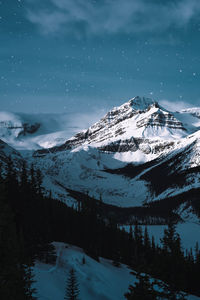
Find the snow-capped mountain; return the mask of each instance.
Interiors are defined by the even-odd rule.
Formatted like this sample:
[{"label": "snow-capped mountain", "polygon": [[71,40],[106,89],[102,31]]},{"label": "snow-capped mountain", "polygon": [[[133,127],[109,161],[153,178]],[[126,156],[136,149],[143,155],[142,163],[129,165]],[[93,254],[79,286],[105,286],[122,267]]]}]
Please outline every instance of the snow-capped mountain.
[{"label": "snow-capped mountain", "polygon": [[72,149],[79,146],[85,146],[89,145],[104,151],[119,152],[136,151],[141,148],[145,152],[150,152],[151,150],[148,144],[153,144],[159,140],[161,140],[166,144],[170,144],[169,141],[178,139],[187,135],[187,131],[182,124],[174,115],[163,108],[156,102],[148,98],[135,97],[124,104],[111,110],[98,122],[93,125],[87,130],[78,133],[64,144],[59,147],[55,147],[50,151],[58,151]]},{"label": "snow-capped mountain", "polygon": [[181,110],[181,113],[188,113],[194,116],[195,117],[200,118],[200,108],[198,107],[192,107],[194,108],[190,108]]},{"label": "snow-capped mountain", "polygon": [[[36,114],[14,113],[0,111],[0,138],[5,142],[12,146],[18,150],[34,150],[53,147],[54,146],[63,144],[69,138],[73,135],[78,132],[82,129],[78,121],[80,115],[73,116],[73,119],[68,113],[56,114]],[[89,126],[87,118],[83,119],[83,123],[85,127]],[[90,121],[92,122],[92,117]]]},{"label": "snow-capped mountain", "polygon": [[[76,191],[98,199],[102,199],[104,203],[122,207],[129,207],[142,206],[153,201],[169,199],[176,199],[176,203],[183,202],[187,193],[192,190],[195,198],[200,189],[200,121],[199,116],[200,108],[189,109],[174,113],[167,110],[152,99],[137,96],[120,106],[112,109],[102,118],[87,129],[79,132],[69,139],[65,138],[65,131],[61,132],[63,140],[57,143],[58,131],[41,131],[45,124],[40,122],[36,133],[27,133],[35,135],[34,139],[41,139],[37,147],[32,147],[30,142],[27,149],[39,149],[33,152],[26,153],[25,157],[29,163],[34,163],[35,167],[40,169],[44,176],[43,184],[46,190],[51,190],[54,197],[61,199],[71,206],[75,201],[70,191]],[[54,128],[51,119],[47,117],[49,124],[49,128]],[[12,145],[17,141],[19,147],[19,132]],[[24,133],[24,127],[14,129]],[[4,134],[4,141],[9,143],[9,139]],[[4,131],[6,122],[4,119]],[[177,201],[177,197],[182,198]],[[26,139],[27,143],[31,140]]]},{"label": "snow-capped mountain", "polygon": [[38,131],[40,127],[40,123],[32,121],[28,121],[24,119],[19,115],[12,113],[4,112],[0,112],[0,136],[4,141],[10,143],[8,144],[13,144],[14,141],[23,137],[26,137],[27,135],[31,135]]}]

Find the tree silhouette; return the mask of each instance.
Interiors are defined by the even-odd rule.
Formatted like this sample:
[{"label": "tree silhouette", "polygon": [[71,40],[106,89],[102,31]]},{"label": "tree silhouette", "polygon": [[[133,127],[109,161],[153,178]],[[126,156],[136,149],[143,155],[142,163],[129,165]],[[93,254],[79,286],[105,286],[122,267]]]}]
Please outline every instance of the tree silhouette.
[{"label": "tree silhouette", "polygon": [[157,294],[153,287],[153,284],[151,283],[148,275],[142,275],[138,273],[137,276],[138,282],[135,282],[134,286],[130,285],[129,288],[129,292],[124,295],[127,300],[156,300],[157,298]]},{"label": "tree silhouette", "polygon": [[72,267],[69,272],[69,276],[67,282],[65,297],[64,299],[67,300],[76,300],[80,299],[78,297],[80,292],[79,287],[75,273],[75,271]]}]

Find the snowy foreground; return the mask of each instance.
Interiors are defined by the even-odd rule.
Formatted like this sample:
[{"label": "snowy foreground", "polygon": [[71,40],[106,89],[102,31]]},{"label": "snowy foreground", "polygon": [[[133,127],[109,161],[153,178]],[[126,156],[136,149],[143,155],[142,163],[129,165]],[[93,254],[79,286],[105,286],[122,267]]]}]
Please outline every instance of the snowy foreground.
[{"label": "snowy foreground", "polygon": [[[112,262],[106,259],[101,258],[99,263],[83,253],[83,250],[77,247],[56,242],[55,244],[57,255],[57,260],[55,266],[37,262],[34,267],[35,281],[36,279],[35,286],[37,290],[37,294],[38,300],[63,300],[64,298],[65,289],[69,271],[73,267],[75,270],[79,284],[80,292],[80,300],[120,300],[125,299],[123,295],[128,289],[129,284],[133,284],[137,278],[129,273],[132,271],[124,265],[119,268],[112,265]],[[195,296],[189,296],[188,300],[196,300],[200,298]],[[85,264],[82,263],[83,255],[85,258]]]}]

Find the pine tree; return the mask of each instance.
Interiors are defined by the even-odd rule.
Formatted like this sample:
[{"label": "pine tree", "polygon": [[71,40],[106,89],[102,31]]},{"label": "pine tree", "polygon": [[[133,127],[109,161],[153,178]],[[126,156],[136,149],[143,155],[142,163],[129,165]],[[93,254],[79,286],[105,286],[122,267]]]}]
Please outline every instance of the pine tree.
[{"label": "pine tree", "polygon": [[149,278],[149,276],[147,275],[142,276],[142,275],[138,273],[136,276],[138,280],[138,282],[135,282],[134,286],[130,285],[129,288],[129,292],[124,295],[126,299],[131,300],[156,300],[157,298],[157,292],[154,290],[153,285],[150,281]]},{"label": "pine tree", "polygon": [[4,192],[4,188],[2,182],[0,185],[0,299],[13,300],[30,300],[34,299],[33,295],[34,289],[31,288],[33,282],[32,277],[31,270],[23,264],[22,259],[26,260],[22,255],[23,251],[19,236],[17,233],[16,225],[14,219],[14,215],[8,203]]},{"label": "pine tree", "polygon": [[139,226],[136,222],[134,229],[134,239],[137,245],[140,246],[142,245],[143,241],[142,231],[141,226]]},{"label": "pine tree", "polygon": [[121,263],[120,265],[120,253],[118,249],[116,249],[113,254],[113,259],[112,264],[116,267],[120,267]]},{"label": "pine tree", "polygon": [[168,228],[164,230],[164,236],[161,240],[161,242],[163,246],[163,250],[168,252],[169,253],[179,255],[181,255],[182,251],[181,250],[181,242],[179,234],[176,233],[176,229],[175,225],[171,222],[168,224]]},{"label": "pine tree", "polygon": [[169,285],[163,282],[158,281],[157,284],[159,286],[160,292],[158,293],[159,297],[158,299],[163,299],[163,300],[167,299],[172,300],[186,300],[187,298],[187,294],[181,291],[177,290],[177,288],[173,285]]},{"label": "pine tree", "polygon": [[200,264],[200,253],[199,246],[198,242],[196,242],[195,249],[195,260],[196,264]]},{"label": "pine tree", "polygon": [[170,300],[186,300],[186,298],[187,294],[178,290],[173,286],[167,284],[161,281],[153,280],[150,281],[148,274],[142,275],[138,273],[136,276],[139,282],[135,282],[134,286],[130,285],[129,288],[129,292],[124,295],[127,300],[165,300],[169,299]]},{"label": "pine tree", "polygon": [[144,245],[146,248],[148,252],[149,248],[150,250],[151,244],[148,232],[147,227],[148,226],[145,226],[144,237]]},{"label": "pine tree", "polygon": [[162,239],[161,238],[161,242],[163,246],[162,252],[163,255],[161,260],[160,261],[160,266],[162,271],[161,275],[163,280],[168,282],[170,285],[174,285],[176,290],[179,290],[184,288],[185,284],[184,275],[185,271],[184,266],[184,255],[181,248],[181,242],[179,234],[176,233],[176,229],[175,225],[171,222],[168,224],[168,228],[164,230],[164,235]]},{"label": "pine tree", "polygon": [[67,300],[77,300],[79,299],[79,295],[80,291],[79,292],[79,287],[75,273],[75,271],[72,267],[69,272],[69,276],[67,282],[65,297],[64,299]]},{"label": "pine tree", "polygon": [[36,190],[38,195],[41,196],[43,191],[42,184],[42,180],[43,180],[41,171],[38,169],[36,172]]},{"label": "pine tree", "polygon": [[42,240],[38,246],[38,254],[36,256],[37,259],[47,264],[55,264],[56,260],[56,253],[54,245],[49,242],[45,240]]},{"label": "pine tree", "polygon": [[31,164],[30,173],[30,183],[32,192],[36,192],[36,183],[35,172],[33,164]]},{"label": "pine tree", "polygon": [[152,237],[151,244],[152,252],[154,253],[156,248],[155,241],[155,239],[153,235]]},{"label": "pine tree", "polygon": [[33,294],[36,293],[35,287],[34,289],[32,286],[32,285],[34,282],[32,271],[30,266],[28,265],[23,265],[23,269],[24,277],[23,275],[24,281],[24,287],[26,298],[24,299],[29,300],[33,300],[37,298],[33,297]]},{"label": "pine tree", "polygon": [[27,170],[27,166],[25,161],[22,162],[21,179],[20,177],[21,184],[21,188],[22,192],[26,192],[27,188],[28,178]]},{"label": "pine tree", "polygon": [[[141,264],[140,258],[144,255],[143,254],[141,250],[143,246],[143,238],[141,226],[137,226],[139,225],[136,222],[134,229],[134,234],[133,232],[134,238],[134,260],[137,264],[140,261]],[[143,261],[143,258],[142,259]]]}]

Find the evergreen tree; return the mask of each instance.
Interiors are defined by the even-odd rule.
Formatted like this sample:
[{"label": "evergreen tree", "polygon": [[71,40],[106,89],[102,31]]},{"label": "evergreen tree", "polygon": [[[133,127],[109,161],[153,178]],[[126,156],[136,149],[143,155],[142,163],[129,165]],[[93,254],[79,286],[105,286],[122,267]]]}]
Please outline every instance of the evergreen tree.
[{"label": "evergreen tree", "polygon": [[136,276],[138,280],[138,282],[135,282],[134,286],[130,285],[129,288],[129,292],[124,295],[126,299],[131,300],[156,300],[157,298],[157,293],[154,289],[152,284],[149,279],[149,276],[147,275],[142,275],[138,273]]},{"label": "evergreen tree", "polygon": [[160,273],[162,277],[162,281],[163,280],[167,282],[172,286],[176,286],[176,290],[184,289],[186,284],[184,277],[185,277],[184,272],[185,274],[184,259],[184,255],[181,248],[181,240],[179,234],[176,233],[176,229],[175,225],[171,222],[168,224],[168,228],[164,230],[164,235],[162,239],[161,238],[161,242],[163,246],[162,253],[162,257],[160,261]]},{"label": "evergreen tree", "polygon": [[112,264],[116,267],[120,267],[120,254],[118,249],[116,249],[113,254],[113,259]]},{"label": "evergreen tree", "polygon": [[41,196],[43,191],[42,184],[42,180],[43,180],[41,171],[38,169],[36,172],[36,178],[35,176],[36,184],[36,190],[38,195]]},{"label": "evergreen tree", "polygon": [[55,247],[50,242],[43,240],[39,245],[38,243],[38,248],[39,252],[36,256],[37,259],[47,264],[55,264],[56,260],[56,254]]},{"label": "evergreen tree", "polygon": [[155,243],[155,239],[153,235],[152,237],[151,244],[152,252],[155,253],[156,246]]},{"label": "evergreen tree", "polygon": [[[47,262],[52,262],[55,258],[53,254],[54,250],[51,245],[51,241],[61,241],[76,245],[84,249],[92,256],[96,258],[100,256],[126,264],[138,271],[151,274],[152,277],[158,278],[166,282],[170,285],[172,295],[178,291],[183,290],[195,295],[200,296],[199,284],[200,268],[200,262],[199,247],[196,246],[194,258],[192,251],[188,252],[185,258],[181,248],[180,238],[176,233],[174,224],[170,224],[164,235],[162,242],[163,247],[156,246],[154,239],[149,243],[148,231],[142,232],[140,227],[136,225],[133,233],[131,227],[129,233],[124,230],[120,230],[116,223],[116,215],[107,213],[102,202],[99,210],[100,203],[88,195],[86,196],[78,192],[73,192],[73,197],[83,203],[81,211],[74,210],[63,203],[62,202],[43,195],[41,185],[41,174],[37,175],[32,166],[32,170],[28,173],[24,164],[19,181],[10,158],[8,159],[7,174],[5,179],[0,178],[1,183],[5,186],[4,193],[0,187],[0,195],[1,199],[0,208],[0,284],[4,283],[3,287],[4,293],[1,299],[11,300],[24,300],[26,293],[32,294],[30,289],[24,288],[32,285],[32,278],[30,274],[31,269],[27,270],[29,263],[29,257],[42,259]],[[10,289],[9,293],[15,293],[16,296],[4,294]],[[105,219],[104,210],[108,216]],[[27,193],[23,193],[26,188]],[[24,254],[19,256],[19,252]],[[21,183],[23,177],[23,186]]]},{"label": "evergreen tree", "polygon": [[27,170],[27,166],[25,161],[22,162],[21,179],[20,177],[21,185],[21,190],[24,192],[26,192],[28,187],[28,177]]},{"label": "evergreen tree", "polygon": [[30,180],[31,190],[33,193],[36,192],[36,180],[35,175],[36,177],[34,168],[33,164],[31,164],[30,173]]},{"label": "evergreen tree", "polygon": [[34,289],[32,286],[32,285],[35,281],[34,282],[32,271],[30,266],[28,265],[23,265],[23,271],[24,285],[25,295],[26,295],[25,299],[28,300],[33,300],[37,298],[32,295],[36,293],[35,287]]},{"label": "evergreen tree", "polygon": [[148,226],[145,226],[144,237],[144,246],[145,246],[147,251],[150,249],[151,245],[151,244],[148,232],[147,227]]},{"label": "evergreen tree", "polygon": [[64,299],[67,300],[77,300],[80,298],[78,297],[80,292],[79,290],[79,287],[75,273],[75,271],[72,267],[69,272],[69,276],[67,282],[65,297]]},{"label": "evergreen tree", "polygon": [[130,285],[129,288],[129,292],[125,294],[125,298],[129,300],[168,300],[166,299],[173,300],[186,300],[186,298],[187,294],[178,290],[173,286],[169,286],[169,285],[163,282],[155,280],[150,280],[148,275],[142,275],[138,273],[136,276],[139,282],[135,282],[134,286]]},{"label": "evergreen tree", "polygon": [[141,226],[137,225],[139,224],[137,222],[134,227],[134,239],[137,245],[140,246],[142,245],[143,241],[142,231]]},{"label": "evergreen tree", "polygon": [[195,260],[196,264],[200,264],[200,253],[199,246],[198,242],[196,242],[195,249]]},{"label": "evergreen tree", "polygon": [[168,228],[164,230],[164,236],[161,240],[161,242],[163,246],[163,250],[167,252],[173,254],[180,255],[182,254],[181,247],[181,242],[180,237],[178,233],[176,233],[176,229],[175,224],[174,225],[171,221],[168,225]]},{"label": "evergreen tree", "polygon": [[177,289],[174,285],[167,285],[166,283],[162,282],[157,282],[158,287],[159,285],[160,292],[157,294],[159,294],[159,298],[157,299],[163,299],[163,300],[167,299],[172,300],[186,300],[187,294],[178,290]]},{"label": "evergreen tree", "polygon": [[9,205],[6,201],[3,185],[1,182],[0,187],[0,299],[13,300],[30,300],[34,299],[33,295],[34,289],[31,288],[33,282],[32,277],[31,270],[24,265],[22,260],[27,260],[22,255],[23,251],[19,236],[17,233],[16,225],[14,219],[14,215]]}]

